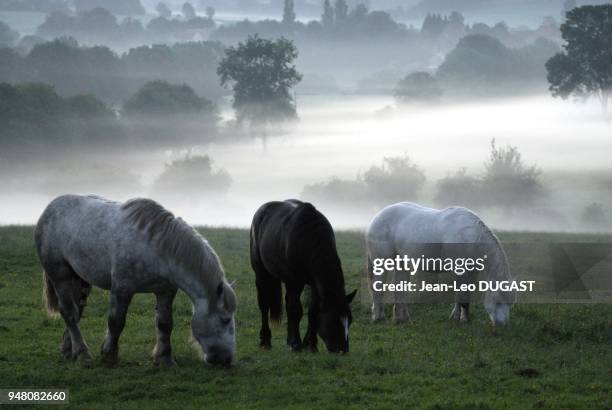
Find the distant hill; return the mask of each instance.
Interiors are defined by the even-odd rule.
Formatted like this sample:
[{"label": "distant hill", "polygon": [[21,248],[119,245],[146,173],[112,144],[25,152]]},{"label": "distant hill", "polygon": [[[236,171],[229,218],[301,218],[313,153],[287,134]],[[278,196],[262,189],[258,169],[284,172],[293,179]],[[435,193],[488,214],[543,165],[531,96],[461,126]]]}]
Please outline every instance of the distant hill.
[{"label": "distant hill", "polygon": [[116,15],[126,15],[130,16],[135,15],[145,15],[145,10],[139,0],[74,0],[74,4],[77,11],[89,10],[91,9],[100,7],[105,9]]},{"label": "distant hill", "polygon": [[[561,16],[564,6],[565,0],[422,0],[412,7],[407,9],[407,13],[414,18],[421,18],[430,13],[435,13],[448,14],[453,11],[457,11],[468,15],[473,14],[478,16],[485,15],[494,15],[499,17],[499,20],[503,20],[505,15],[511,17],[521,14],[527,16],[535,17],[552,16],[556,18]],[[576,3],[579,6],[587,4],[600,4],[611,3],[611,0],[577,0]]]}]

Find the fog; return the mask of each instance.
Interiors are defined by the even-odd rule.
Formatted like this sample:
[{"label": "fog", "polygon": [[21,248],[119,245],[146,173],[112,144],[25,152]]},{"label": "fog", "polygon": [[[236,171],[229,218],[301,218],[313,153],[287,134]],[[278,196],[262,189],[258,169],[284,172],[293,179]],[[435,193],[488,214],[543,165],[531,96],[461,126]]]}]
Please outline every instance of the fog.
[{"label": "fog", "polygon": [[[390,203],[407,199],[434,207],[460,205],[472,207],[491,225],[500,229],[566,231],[612,231],[612,123],[595,100],[579,101],[551,98],[546,65],[563,48],[561,20],[564,16],[562,0],[472,2],[371,0],[368,7],[351,0],[340,18],[335,10],[326,15],[319,2],[293,2],[296,12],[283,17],[284,2],[226,2],[218,0],[192,2],[196,13],[182,10],[183,1],[166,1],[170,10],[157,10],[158,1],[106,1],[101,8],[79,9],[78,3],[34,1],[0,6],[0,224],[33,224],[51,198],[64,193],[96,194],[120,201],[139,196],[153,197],[192,224],[247,227],[256,208],[266,201],[299,198],[311,201],[327,215],[335,227],[363,229],[378,210]],[[286,65],[295,64],[299,79],[281,91],[283,102],[267,112],[267,100],[242,109],[256,123],[252,112],[274,113],[287,122],[240,127],[240,109],[233,105],[232,80],[221,85],[219,70],[230,49],[255,34],[266,41],[285,37],[296,50]],[[256,89],[261,79],[252,75],[243,82]]]},{"label": "fog", "polygon": [[[609,208],[612,203],[612,166],[609,161],[612,150],[612,123],[603,119],[597,105],[556,100],[546,95],[416,107],[398,108],[392,98],[387,96],[335,95],[297,95],[299,120],[292,128],[279,135],[271,129],[266,139],[249,137],[216,139],[205,144],[186,145],[174,150],[167,147],[150,148],[67,150],[63,153],[32,158],[2,167],[0,206],[0,224],[30,224],[35,222],[47,203],[56,195],[67,193],[94,193],[118,200],[150,195],[192,224],[247,227],[255,210],[266,201],[300,197],[305,185],[328,181],[332,178],[353,179],[386,158],[406,154],[425,174],[427,180],[416,201],[436,207],[435,191],[438,180],[462,167],[475,175],[482,173],[492,137],[500,145],[517,146],[526,164],[536,164],[543,172],[541,177],[549,195],[534,210],[506,212],[485,208],[480,211],[488,222],[497,228],[566,231],[586,230],[579,220],[585,206],[596,201]],[[209,155],[214,170],[225,170],[232,179],[226,190],[205,194],[196,184],[170,192],[160,192],[153,187],[167,163],[185,156]],[[321,202],[315,204],[327,214],[333,225],[339,228],[363,228],[380,206],[357,204],[350,206]],[[229,107],[222,107],[221,116],[227,120],[233,115]]]}]

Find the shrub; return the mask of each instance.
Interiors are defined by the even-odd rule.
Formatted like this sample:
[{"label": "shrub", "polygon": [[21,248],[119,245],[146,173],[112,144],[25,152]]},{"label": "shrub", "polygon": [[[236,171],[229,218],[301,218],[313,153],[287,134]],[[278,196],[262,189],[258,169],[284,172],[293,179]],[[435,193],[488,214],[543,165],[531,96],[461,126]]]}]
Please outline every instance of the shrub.
[{"label": "shrub", "polygon": [[481,179],[467,174],[466,168],[461,168],[452,175],[448,175],[437,182],[437,193],[434,201],[442,206],[463,206],[471,208],[477,208],[482,205],[481,190]]},{"label": "shrub", "polygon": [[406,76],[399,81],[394,91],[394,96],[397,101],[401,103],[420,102],[434,102],[439,101],[442,95],[442,90],[439,85],[437,80],[430,74],[425,72],[415,72]]},{"label": "shrub", "polygon": [[381,166],[373,166],[366,171],[362,177],[358,176],[355,180],[345,180],[334,177],[327,182],[317,183],[305,186],[301,196],[305,199],[331,203],[364,203],[374,205],[380,205],[398,201],[415,200],[426,179],[424,173],[406,156],[400,157],[385,157]]},{"label": "shrub", "polygon": [[505,208],[532,205],[544,196],[544,189],[540,180],[541,170],[534,166],[525,166],[517,147],[509,146],[497,148],[495,144],[495,138],[491,142],[491,148],[489,160],[485,164],[485,173],[482,182],[482,193],[485,204],[496,205]]},{"label": "shrub", "polygon": [[232,181],[230,176],[224,169],[213,170],[212,161],[208,155],[200,155],[192,156],[188,154],[183,158],[175,160],[166,165],[162,173],[154,183],[153,190],[159,193],[166,194],[177,194],[192,198],[196,198],[212,194],[221,194],[226,192],[229,188]]}]

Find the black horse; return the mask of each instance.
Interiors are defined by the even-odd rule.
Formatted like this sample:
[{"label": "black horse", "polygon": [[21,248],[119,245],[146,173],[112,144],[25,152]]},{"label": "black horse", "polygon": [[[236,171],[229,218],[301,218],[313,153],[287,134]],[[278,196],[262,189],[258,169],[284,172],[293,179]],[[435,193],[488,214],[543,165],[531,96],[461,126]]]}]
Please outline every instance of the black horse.
[{"label": "black horse", "polygon": [[[312,351],[317,351],[317,332],[321,336],[329,352],[349,352],[349,329],[352,319],[349,305],[357,291],[345,296],[344,290],[345,284],[340,260],[337,253],[334,233],[329,222],[312,204],[294,200],[287,200],[283,202],[269,202],[261,206],[254,216],[251,228],[251,263],[256,275],[256,285],[262,324],[260,332],[260,345],[268,350],[271,346],[271,333],[268,321],[268,314],[273,322],[280,322],[282,303],[282,293],[281,282],[285,283],[286,291],[285,300],[288,319],[287,343],[293,352],[306,348]],[[305,285],[311,286],[311,303],[308,314],[308,327],[303,343],[300,338],[299,324],[303,313],[300,297]]]}]

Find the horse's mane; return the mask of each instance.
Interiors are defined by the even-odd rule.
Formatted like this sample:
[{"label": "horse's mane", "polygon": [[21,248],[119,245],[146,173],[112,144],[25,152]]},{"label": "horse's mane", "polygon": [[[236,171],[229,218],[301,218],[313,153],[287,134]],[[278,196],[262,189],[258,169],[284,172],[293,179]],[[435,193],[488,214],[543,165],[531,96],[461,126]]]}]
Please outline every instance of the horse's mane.
[{"label": "horse's mane", "polygon": [[495,266],[493,271],[498,273],[498,278],[503,279],[510,275],[508,268],[507,256],[501,242],[497,236],[484,222],[477,214],[470,210],[468,211],[474,223],[480,230],[478,237],[476,242],[481,243],[493,244],[494,246],[491,250],[495,252],[496,256],[494,259]]},{"label": "horse's mane", "polygon": [[[217,297],[215,292],[220,282],[225,284],[225,275],[220,261],[216,253],[204,238],[193,228],[179,217],[175,217],[172,213],[153,200],[144,198],[135,198],[127,201],[121,205],[121,209],[125,212],[126,220],[136,228],[144,233],[150,242],[154,242],[161,254],[173,259],[187,270],[203,281],[209,295],[209,301],[215,302]],[[235,297],[233,292],[222,292],[225,296],[225,306],[232,311],[235,306]],[[231,289],[228,285],[226,288]]]}]

